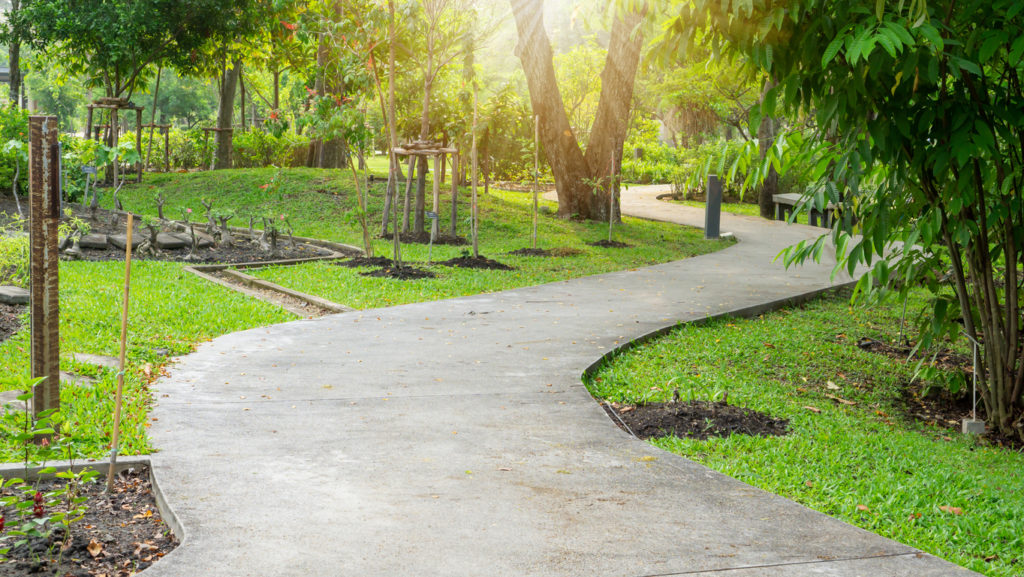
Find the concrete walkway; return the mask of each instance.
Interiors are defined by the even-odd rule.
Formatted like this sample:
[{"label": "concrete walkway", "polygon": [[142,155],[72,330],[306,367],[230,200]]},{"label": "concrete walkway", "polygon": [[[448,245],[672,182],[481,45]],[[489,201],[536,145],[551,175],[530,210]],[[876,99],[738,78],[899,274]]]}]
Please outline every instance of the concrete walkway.
[{"label": "concrete walkway", "polygon": [[[788,271],[770,261],[784,247],[822,230],[723,215],[723,230],[734,232],[741,242],[725,251],[676,263],[488,295],[338,315],[231,334],[204,345],[171,368],[172,376],[159,382],[152,434],[159,451],[153,458],[156,479],[184,529],[184,544],[144,574],[181,577],[244,576],[612,576],[723,575],[733,577],[826,575],[909,576],[968,575],[965,570],[756,489],[628,436],[613,425],[579,381],[582,371],[615,347],[681,321],[760,307],[828,288],[831,265]],[[622,201],[624,213],[690,224],[703,224],[702,212],[656,202],[653,189],[632,187]]]}]

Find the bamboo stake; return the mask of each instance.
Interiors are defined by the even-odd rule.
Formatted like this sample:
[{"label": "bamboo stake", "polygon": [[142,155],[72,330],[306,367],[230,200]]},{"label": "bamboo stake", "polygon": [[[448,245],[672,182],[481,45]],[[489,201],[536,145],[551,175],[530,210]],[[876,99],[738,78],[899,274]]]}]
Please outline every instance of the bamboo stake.
[{"label": "bamboo stake", "polygon": [[121,326],[119,369],[117,376],[117,383],[111,454],[106,489],[108,494],[112,489],[117,456],[119,448],[120,420],[121,416],[125,366],[130,280],[132,248],[133,214],[129,212],[127,216],[127,231],[124,291]]},{"label": "bamboo stake", "polygon": [[612,233],[614,217],[615,179],[615,151],[613,146],[611,156],[609,198],[609,218],[608,241],[610,244],[612,241]]},{"label": "bamboo stake", "polygon": [[539,177],[539,115],[535,115],[535,128],[534,135],[535,139],[534,143],[535,153],[534,181],[533,194],[533,219],[532,242],[532,248],[537,249],[537,243],[538,211],[539,210],[538,199]]},{"label": "bamboo stake", "polygon": [[471,216],[473,256],[479,258],[478,241],[478,171],[477,128],[478,122],[477,91],[474,83],[473,94],[473,117],[472,134],[471,157],[471,177],[472,197]]}]

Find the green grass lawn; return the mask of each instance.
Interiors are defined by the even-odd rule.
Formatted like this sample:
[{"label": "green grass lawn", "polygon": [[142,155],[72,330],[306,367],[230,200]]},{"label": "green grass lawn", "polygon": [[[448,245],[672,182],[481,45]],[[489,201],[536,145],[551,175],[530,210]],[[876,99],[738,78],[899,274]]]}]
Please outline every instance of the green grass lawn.
[{"label": "green grass lawn", "polygon": [[[699,230],[630,219],[615,228],[614,238],[634,246],[628,249],[604,249],[587,246],[585,242],[607,238],[607,224],[569,222],[547,215],[540,216],[540,248],[573,248],[577,255],[557,258],[512,258],[502,253],[530,246],[531,216],[528,210],[528,194],[499,192],[481,199],[481,253],[516,267],[516,272],[480,271],[435,267],[438,279],[403,283],[359,276],[349,269],[318,264],[270,269],[256,273],[281,284],[359,308],[394,305],[492,291],[647,265],[717,250],[727,243],[703,240]],[[149,394],[147,383],[157,377],[168,356],[188,353],[197,343],[231,332],[290,320],[296,317],[276,307],[207,282],[183,271],[183,264],[137,261],[133,264],[126,401],[120,454],[143,454],[152,450],[147,437]],[[357,204],[349,171],[271,168],[189,173],[147,174],[143,183],[128,185],[119,194],[124,206],[136,213],[156,215],[156,194],[166,198],[165,216],[180,218],[182,209],[192,209],[192,219],[204,221],[202,199],[212,199],[214,209],[230,209],[239,214],[256,213],[287,215],[297,234],[361,246],[362,233],[350,214]],[[73,362],[72,353],[118,354],[124,267],[120,262],[61,262],[61,369],[98,377],[95,386],[62,387],[63,416],[73,425],[73,436],[87,457],[102,457],[108,454],[115,372]],[[29,369],[28,323],[23,330],[0,345],[0,391],[18,389],[17,377]],[[9,438],[20,413],[0,419],[0,461],[18,460],[18,448]],[[384,185],[379,183],[371,190],[368,207],[377,237]],[[411,261],[426,261],[428,250],[425,245],[405,245],[404,256]],[[460,233],[468,232],[468,191],[460,195]],[[460,255],[465,247],[434,247],[433,256],[436,261]],[[373,246],[378,254],[390,254],[391,241],[376,239]],[[448,188],[444,199],[441,228],[448,229]],[[383,171],[387,164],[376,158],[370,167]],[[101,200],[105,206],[114,202],[108,190]],[[232,224],[245,227],[249,222],[238,217]]]},{"label": "green grass lawn", "polygon": [[[791,433],[784,437],[733,436],[702,441],[669,437],[652,443],[768,491],[990,576],[1019,576],[1024,566],[1024,476],[1024,454],[976,442],[950,429],[931,427],[903,418],[899,398],[913,377],[913,365],[859,349],[854,343],[863,335],[894,343],[898,333],[900,307],[851,308],[845,298],[833,297],[750,320],[719,320],[704,326],[682,326],[663,338],[641,346],[610,361],[587,381],[597,398],[631,402],[668,400],[677,386],[682,398],[708,399],[728,392],[728,402],[789,419]],[[855,405],[839,404],[826,394],[850,401]]]}]

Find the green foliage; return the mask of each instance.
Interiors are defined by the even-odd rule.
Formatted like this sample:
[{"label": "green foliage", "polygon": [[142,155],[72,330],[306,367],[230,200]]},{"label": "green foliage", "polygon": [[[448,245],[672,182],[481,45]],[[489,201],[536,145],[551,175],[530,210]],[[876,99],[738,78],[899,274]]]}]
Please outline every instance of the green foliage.
[{"label": "green foliage", "polygon": [[[858,348],[855,343],[861,336],[892,343],[898,339],[902,307],[850,307],[847,295],[837,295],[794,308],[747,320],[723,319],[703,325],[683,325],[663,338],[647,343],[611,360],[588,379],[588,387],[598,398],[628,402],[671,400],[674,387],[679,387],[682,398],[708,399],[715,391],[728,391],[728,403],[788,419],[790,433],[783,437],[754,437],[740,434],[704,441],[666,437],[651,443],[775,494],[992,577],[1019,576],[1024,539],[1024,516],[1017,498],[1024,489],[1024,454],[953,433],[949,424],[924,424],[904,415],[903,398],[914,375],[914,364]],[[911,293],[910,310],[926,309],[930,294],[917,289]]]},{"label": "green foliage", "polygon": [[[885,297],[894,285],[902,292],[922,282],[934,290],[933,320],[923,325],[922,344],[961,329],[973,340],[984,343],[980,388],[990,424],[1024,439],[1020,375],[1022,369],[1020,288],[1024,233],[1023,175],[1024,133],[1019,104],[1024,98],[1020,80],[1024,40],[1024,14],[1016,0],[876,3],[875,7],[843,2],[748,2],[677,3],[675,16],[666,26],[665,46],[695,39],[699,29],[710,30],[774,77],[779,85],[767,94],[763,106],[752,113],[751,124],[782,109],[813,115],[815,132],[803,141],[802,151],[811,152],[809,197],[820,206],[830,201],[842,207],[843,215],[830,237],[840,251],[840,265],[852,273],[859,266],[871,267],[858,289],[872,298]],[[787,263],[820,256],[825,238],[789,250]],[[957,298],[941,297],[939,280],[948,270]]]},{"label": "green foliage", "polygon": [[265,2],[243,2],[239,0],[198,0],[187,2],[167,2],[163,0],[82,0],[74,3],[61,0],[33,0],[22,5],[17,20],[6,27],[24,26],[27,37],[45,62],[59,62],[69,75],[87,74],[91,85],[103,87],[108,96],[131,96],[140,80],[145,80],[153,71],[150,65],[159,62],[189,74],[198,73],[205,62],[199,54],[219,42],[232,41],[254,32],[267,12]]},{"label": "green foliage", "polygon": [[181,130],[173,128],[169,131],[170,166],[187,170],[199,167],[209,167],[212,160],[212,139],[207,139],[202,130],[197,129]]},{"label": "green foliage", "polygon": [[[0,230],[0,284],[11,284],[27,289],[29,278],[29,238],[21,233],[23,221],[15,216],[7,215],[0,215],[0,219],[8,221],[8,225],[2,228],[7,230]],[[7,234],[14,231],[19,234]]]},{"label": "green foliage", "polygon": [[[27,190],[27,177],[28,111],[19,109],[16,105],[0,106],[0,143],[5,144],[4,149],[0,153],[0,191],[7,194],[11,189],[15,172],[15,162],[21,162],[20,182],[19,189]],[[13,141],[23,143],[23,147],[7,146]]]},{"label": "green foliage", "polygon": [[305,154],[309,145],[309,138],[283,131],[277,136],[272,133],[255,130],[251,130],[235,134],[232,140],[233,152],[233,160],[235,168],[261,168],[270,166],[293,167],[303,166],[305,160]]},{"label": "green foliage", "polygon": [[488,163],[493,178],[497,180],[524,181],[532,180],[533,166],[533,117],[529,103],[511,83],[505,85],[480,106],[480,124],[482,124],[479,146],[480,163]]}]

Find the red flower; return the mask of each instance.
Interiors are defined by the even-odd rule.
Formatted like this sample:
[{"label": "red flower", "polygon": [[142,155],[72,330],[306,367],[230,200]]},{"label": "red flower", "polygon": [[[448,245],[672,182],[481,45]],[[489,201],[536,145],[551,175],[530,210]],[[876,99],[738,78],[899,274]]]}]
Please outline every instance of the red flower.
[{"label": "red flower", "polygon": [[282,20],[281,23],[286,29],[291,30],[296,30],[298,25],[294,23],[290,23],[286,21]]},{"label": "red flower", "polygon": [[5,526],[5,518],[1,513],[0,516],[0,531],[4,531],[3,530]]},{"label": "red flower", "polygon": [[268,188],[269,184],[269,183],[258,186],[260,189],[264,189]]},{"label": "red flower", "polygon": [[43,501],[43,497],[42,493],[37,491],[34,496],[34,502],[33,513],[36,518],[41,518],[44,514]]},{"label": "red flower", "polygon": [[279,117],[278,111],[275,110],[270,112],[270,119],[275,120],[277,120]]}]

